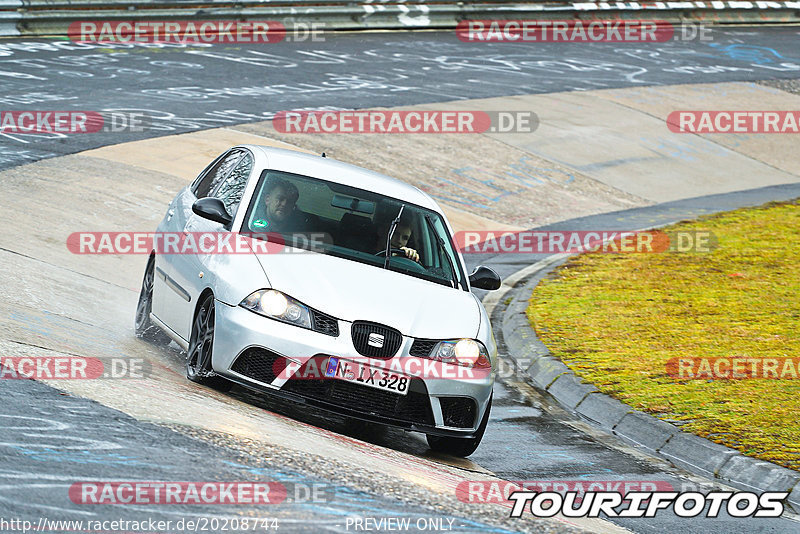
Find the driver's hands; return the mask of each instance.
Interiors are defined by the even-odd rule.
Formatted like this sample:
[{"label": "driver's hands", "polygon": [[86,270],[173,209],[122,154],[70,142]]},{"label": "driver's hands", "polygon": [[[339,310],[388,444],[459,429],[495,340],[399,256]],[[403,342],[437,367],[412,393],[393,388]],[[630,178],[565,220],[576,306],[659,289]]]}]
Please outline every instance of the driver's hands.
[{"label": "driver's hands", "polygon": [[419,263],[419,255],[416,250],[406,247],[401,247],[401,249],[405,254],[406,257],[418,263]]}]

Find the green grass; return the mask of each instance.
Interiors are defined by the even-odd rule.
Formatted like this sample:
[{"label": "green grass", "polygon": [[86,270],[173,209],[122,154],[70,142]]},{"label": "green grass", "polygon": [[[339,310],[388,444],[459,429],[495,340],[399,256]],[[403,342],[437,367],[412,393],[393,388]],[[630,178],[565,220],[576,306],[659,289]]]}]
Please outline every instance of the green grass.
[{"label": "green grass", "polygon": [[739,380],[678,380],[666,374],[665,363],[674,357],[800,357],[800,203],[796,201],[740,210],[672,226],[666,230],[710,230],[718,237],[719,247],[711,253],[606,254],[592,253],[575,257],[535,288],[527,314],[540,339],[579,376],[597,386],[600,390],[640,410],[680,425],[682,429],[737,449],[743,453],[800,471],[800,380],[751,379]]}]

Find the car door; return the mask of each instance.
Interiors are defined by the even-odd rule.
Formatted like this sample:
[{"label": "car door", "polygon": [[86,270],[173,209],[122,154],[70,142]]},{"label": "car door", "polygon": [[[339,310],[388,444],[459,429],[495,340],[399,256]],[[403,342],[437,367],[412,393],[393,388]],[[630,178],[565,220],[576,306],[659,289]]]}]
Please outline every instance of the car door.
[{"label": "car door", "polygon": [[[159,309],[161,315],[157,315],[166,325],[181,337],[188,341],[189,331],[197,293],[193,293],[189,267],[192,262],[186,259],[193,254],[176,252],[163,242],[170,237],[166,235],[162,239],[161,254],[157,253],[156,268],[156,279],[161,278],[166,290],[162,291],[163,300]],[[170,234],[179,236],[190,230],[189,225],[193,217],[197,218],[192,211],[192,206],[197,199],[209,196],[230,173],[244,153],[243,149],[232,149],[221,155],[188,187],[177,196],[170,208],[172,214],[168,226]]]},{"label": "car door", "polygon": [[172,272],[172,257],[161,253],[164,249],[161,239],[167,235],[177,236],[183,231],[187,218],[185,205],[196,198],[195,193],[200,183],[227,153],[226,152],[214,159],[198,176],[191,184],[183,188],[173,199],[167,208],[167,212],[158,227],[157,232],[159,238],[154,244],[156,249],[154,287],[152,307],[152,313],[167,326],[173,327],[172,322],[168,320],[168,305],[172,300],[171,292],[176,291],[173,288],[172,279],[167,277],[167,272]]},{"label": "car door", "polygon": [[[191,255],[186,255],[182,258],[188,275],[186,283],[191,294],[198,295],[210,285],[213,289],[220,263],[236,261],[236,254],[216,253],[200,253]],[[254,158],[249,151],[245,151],[233,169],[226,177],[214,190],[211,195],[222,200],[228,213],[232,219],[236,217],[244,191],[253,169]],[[221,234],[231,232],[232,228],[226,228],[222,224],[200,217],[193,213],[187,222],[186,231],[196,234],[210,232]],[[233,238],[231,242],[233,248]]]}]

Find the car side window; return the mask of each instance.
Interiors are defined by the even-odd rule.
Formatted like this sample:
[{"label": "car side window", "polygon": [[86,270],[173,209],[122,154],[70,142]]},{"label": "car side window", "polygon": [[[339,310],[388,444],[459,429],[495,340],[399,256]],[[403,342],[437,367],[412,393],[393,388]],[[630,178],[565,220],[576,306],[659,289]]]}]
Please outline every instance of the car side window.
[{"label": "car side window", "polygon": [[203,170],[193,181],[190,187],[191,190],[194,194],[198,190],[200,182],[201,182],[212,168],[216,166],[219,161],[225,156],[227,156],[226,152],[215,158],[212,162],[207,165]]},{"label": "car side window", "polygon": [[230,173],[222,182],[213,194],[213,196],[222,200],[228,213],[233,216],[240,202],[254,163],[253,156],[245,150],[244,154]]},{"label": "car side window", "polygon": [[193,191],[198,199],[208,197],[216,186],[223,180],[238,161],[241,156],[243,151],[238,149],[234,149],[222,157],[214,164],[209,169],[199,180],[194,187]]}]

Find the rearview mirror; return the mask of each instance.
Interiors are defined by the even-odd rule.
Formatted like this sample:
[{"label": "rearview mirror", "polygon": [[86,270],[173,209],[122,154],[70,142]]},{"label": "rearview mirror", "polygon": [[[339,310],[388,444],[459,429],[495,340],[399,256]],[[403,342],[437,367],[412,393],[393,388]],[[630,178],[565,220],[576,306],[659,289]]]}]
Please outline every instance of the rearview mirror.
[{"label": "rearview mirror", "polygon": [[367,214],[373,214],[375,210],[375,203],[373,202],[364,200],[349,196],[339,194],[335,194],[331,201],[331,206]]},{"label": "rearview mirror", "polygon": [[192,206],[192,211],[197,215],[203,218],[220,223],[227,226],[232,222],[232,218],[228,213],[223,202],[219,199],[214,197],[205,197],[197,200]]},{"label": "rearview mirror", "polygon": [[483,266],[478,266],[469,276],[470,285],[474,288],[488,290],[495,290],[500,288],[502,282],[500,277],[493,269]]}]

